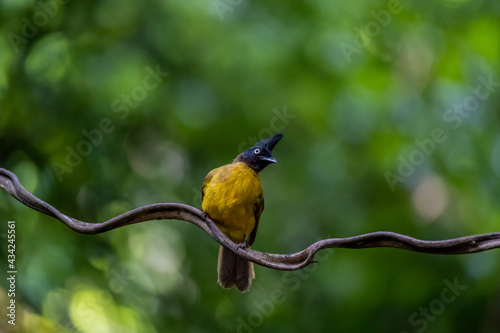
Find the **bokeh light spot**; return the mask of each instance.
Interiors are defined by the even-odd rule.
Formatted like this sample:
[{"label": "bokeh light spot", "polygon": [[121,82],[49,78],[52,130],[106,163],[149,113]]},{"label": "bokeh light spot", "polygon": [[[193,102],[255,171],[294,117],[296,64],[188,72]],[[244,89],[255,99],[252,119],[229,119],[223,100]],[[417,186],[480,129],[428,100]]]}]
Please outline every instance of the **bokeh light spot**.
[{"label": "bokeh light spot", "polygon": [[431,222],[438,218],[444,211],[448,203],[448,190],[445,184],[440,177],[432,176],[424,179],[415,189],[412,194],[411,200],[413,208],[421,217],[430,222]]}]

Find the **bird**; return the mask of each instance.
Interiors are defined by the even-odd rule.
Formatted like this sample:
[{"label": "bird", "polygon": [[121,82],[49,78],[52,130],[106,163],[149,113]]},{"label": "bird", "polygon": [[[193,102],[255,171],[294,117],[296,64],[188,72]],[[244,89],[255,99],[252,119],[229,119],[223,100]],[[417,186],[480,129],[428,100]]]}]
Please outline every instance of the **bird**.
[{"label": "bird", "polygon": [[[261,215],[264,208],[264,199],[260,179],[260,172],[269,165],[277,162],[271,153],[276,145],[284,136],[280,133],[258,142],[253,146],[236,156],[232,163],[221,166],[212,170],[206,175],[202,187],[202,209],[215,223],[220,230],[232,241],[242,247],[249,247],[254,243]],[[219,250],[217,271],[219,285],[225,289],[234,287],[241,292],[248,291],[255,277],[253,263],[237,255],[230,250],[221,245]]]}]

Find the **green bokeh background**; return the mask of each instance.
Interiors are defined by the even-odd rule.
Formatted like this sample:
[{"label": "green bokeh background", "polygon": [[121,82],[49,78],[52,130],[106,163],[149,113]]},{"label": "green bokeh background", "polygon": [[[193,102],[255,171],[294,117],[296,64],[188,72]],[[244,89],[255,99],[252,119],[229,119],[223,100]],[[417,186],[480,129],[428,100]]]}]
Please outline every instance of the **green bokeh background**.
[{"label": "green bokeh background", "polygon": [[[284,254],[298,251],[318,239],[389,230],[432,241],[500,230],[500,61],[500,2],[495,0],[389,1],[260,1],[256,0],[124,1],[0,0],[0,166],[13,171],[28,190],[72,217],[91,222],[102,221],[142,205],[159,202],[181,202],[200,207],[200,188],[206,172],[225,163],[257,140],[280,131],[285,135],[274,151],[279,163],[268,168],[261,174],[266,203],[254,249]],[[1,191],[0,195],[1,271],[0,295],[2,332],[390,332],[500,332],[500,252],[496,250],[471,255],[453,256],[427,255],[392,249],[338,250],[317,254],[320,263],[298,272],[282,272],[259,267],[250,293],[222,290],[216,283],[217,244],[201,230],[185,222],[151,221],[91,236],[77,234],[60,222],[29,209]],[[17,326],[7,325],[6,236],[8,220],[16,220]],[[454,294],[449,285],[463,286]]]}]

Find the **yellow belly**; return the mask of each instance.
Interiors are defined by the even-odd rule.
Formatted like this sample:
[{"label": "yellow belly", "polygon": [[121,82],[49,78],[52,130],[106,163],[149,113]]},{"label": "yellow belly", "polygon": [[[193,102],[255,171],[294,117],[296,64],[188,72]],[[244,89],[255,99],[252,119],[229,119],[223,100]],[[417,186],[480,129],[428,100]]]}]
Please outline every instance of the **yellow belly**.
[{"label": "yellow belly", "polygon": [[239,243],[249,239],[250,235],[256,224],[255,215],[255,204],[262,193],[259,174],[243,163],[239,162],[233,164],[225,165],[211,171],[212,177],[205,185],[204,190],[204,196],[202,204],[202,208],[215,222],[218,226],[220,230],[234,242]]}]

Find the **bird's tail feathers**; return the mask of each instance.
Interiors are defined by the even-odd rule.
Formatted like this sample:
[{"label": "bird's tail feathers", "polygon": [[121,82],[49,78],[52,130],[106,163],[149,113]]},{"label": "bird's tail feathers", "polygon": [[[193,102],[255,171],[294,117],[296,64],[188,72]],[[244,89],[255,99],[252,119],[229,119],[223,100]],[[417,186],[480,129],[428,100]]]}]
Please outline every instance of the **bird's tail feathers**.
[{"label": "bird's tail feathers", "polygon": [[248,291],[255,277],[253,263],[237,255],[230,250],[220,245],[218,261],[218,282],[221,287],[226,288],[230,288],[234,285],[240,292],[244,292]]}]

